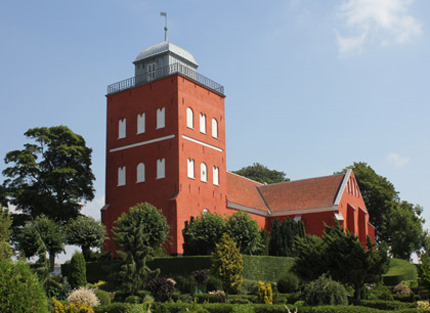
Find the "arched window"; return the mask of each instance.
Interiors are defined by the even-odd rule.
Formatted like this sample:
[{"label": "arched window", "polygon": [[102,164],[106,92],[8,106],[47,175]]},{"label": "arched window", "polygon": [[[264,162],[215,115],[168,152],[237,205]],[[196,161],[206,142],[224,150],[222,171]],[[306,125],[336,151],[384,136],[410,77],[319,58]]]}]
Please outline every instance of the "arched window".
[{"label": "arched window", "polygon": [[213,169],[213,184],[215,185],[219,185],[219,168],[214,166]]},{"label": "arched window", "polygon": [[145,113],[142,113],[137,115],[137,134],[140,134],[145,132]]},{"label": "arched window", "polygon": [[162,158],[157,160],[157,179],[165,178],[165,158]]},{"label": "arched window", "polygon": [[165,107],[162,108],[158,109],[157,110],[157,123],[156,129],[164,128],[165,126]]},{"label": "arched window", "polygon": [[218,138],[218,123],[216,119],[214,117],[212,120],[212,137],[217,138]]},{"label": "arched window", "polygon": [[186,111],[187,127],[192,129],[194,128],[193,119],[193,110],[189,107],[187,107]]},{"label": "arched window", "polygon": [[200,170],[200,175],[201,181],[206,182],[207,182],[207,167],[205,163],[201,163]]},{"label": "arched window", "polygon": [[118,129],[118,139],[125,138],[126,136],[126,118],[122,118],[124,119],[119,120]]},{"label": "arched window", "polygon": [[126,184],[126,167],[124,166],[118,168],[118,186],[122,186]]},{"label": "arched window", "polygon": [[141,182],[145,182],[145,167],[144,163],[139,163],[137,166],[137,183]]},{"label": "arched window", "polygon": [[193,179],[195,178],[194,173],[194,160],[193,160],[189,158],[187,160],[187,175],[188,177]]},{"label": "arched window", "polygon": [[200,114],[200,132],[206,134],[206,115],[205,115],[201,113]]}]

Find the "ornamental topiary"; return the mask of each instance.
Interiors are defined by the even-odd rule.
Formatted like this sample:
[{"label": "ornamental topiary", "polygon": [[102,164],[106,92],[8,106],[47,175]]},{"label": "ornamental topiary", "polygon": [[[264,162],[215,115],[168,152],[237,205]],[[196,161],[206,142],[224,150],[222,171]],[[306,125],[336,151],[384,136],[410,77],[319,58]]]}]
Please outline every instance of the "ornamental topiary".
[{"label": "ornamental topiary", "polygon": [[27,264],[20,262],[14,263],[14,264],[7,260],[0,261],[0,311],[3,313],[14,313],[18,312],[23,313],[48,313],[47,299],[43,290],[36,276],[31,271]]},{"label": "ornamental topiary", "polygon": [[306,304],[311,305],[344,305],[348,304],[347,293],[345,287],[341,284],[333,280],[325,274],[322,274],[318,279],[307,284],[303,290],[303,294]]},{"label": "ornamental topiary", "polygon": [[99,300],[101,306],[102,305],[106,305],[111,304],[111,298],[108,292],[107,292],[103,290],[97,289],[93,291]]},{"label": "ornamental topiary", "polygon": [[268,304],[273,304],[273,297],[271,285],[270,283],[265,284],[264,282],[260,281],[258,283],[258,290],[257,294],[258,300],[259,303]]},{"label": "ornamental topiary", "polygon": [[164,278],[156,278],[149,281],[149,282],[146,287],[146,289],[150,291],[156,301],[161,302],[168,301],[172,296],[175,289],[175,287],[174,287],[176,283],[173,279],[169,278],[168,279]]},{"label": "ornamental topiary", "polygon": [[76,304],[79,303],[84,303],[91,307],[96,306],[100,304],[99,300],[92,289],[90,289],[83,287],[81,287],[78,289],[73,290],[67,298],[67,302]]},{"label": "ornamental topiary", "polygon": [[70,267],[70,272],[68,281],[72,288],[75,289],[86,285],[87,282],[86,277],[86,263],[82,253],[78,252],[74,252],[76,253],[72,256]]},{"label": "ornamental topiary", "polygon": [[281,293],[291,293],[297,291],[299,287],[299,278],[294,274],[290,272],[288,272],[281,276],[281,277],[277,282],[277,290]]},{"label": "ornamental topiary", "polygon": [[400,283],[393,288],[393,293],[394,293],[398,295],[411,295],[412,291],[411,289],[406,283],[402,282],[403,283]]}]

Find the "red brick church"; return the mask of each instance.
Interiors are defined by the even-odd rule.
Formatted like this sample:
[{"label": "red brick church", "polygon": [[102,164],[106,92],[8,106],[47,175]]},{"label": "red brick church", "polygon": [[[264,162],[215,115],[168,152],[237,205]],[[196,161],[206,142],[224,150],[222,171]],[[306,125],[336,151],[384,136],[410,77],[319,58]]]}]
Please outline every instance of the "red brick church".
[{"label": "red brick church", "polygon": [[[374,228],[369,222],[369,216],[352,171],[342,174],[267,185],[262,184],[226,171],[226,164],[224,87],[197,72],[198,63],[189,52],[166,40],[141,52],[134,61],[135,69],[134,77],[108,86],[107,97],[106,189],[105,204],[101,210],[102,222],[107,227],[109,237],[114,221],[136,203],[149,202],[161,210],[168,220],[172,241],[168,253],[181,254],[183,241],[182,232],[186,219],[207,212],[230,215],[237,211],[247,212],[264,228],[269,229],[271,220],[278,218],[290,218],[303,221],[308,234],[322,235],[324,224],[333,225],[336,219],[346,228],[357,235],[364,242],[367,234],[374,240]],[[113,241],[107,240],[105,250],[114,250]]]}]

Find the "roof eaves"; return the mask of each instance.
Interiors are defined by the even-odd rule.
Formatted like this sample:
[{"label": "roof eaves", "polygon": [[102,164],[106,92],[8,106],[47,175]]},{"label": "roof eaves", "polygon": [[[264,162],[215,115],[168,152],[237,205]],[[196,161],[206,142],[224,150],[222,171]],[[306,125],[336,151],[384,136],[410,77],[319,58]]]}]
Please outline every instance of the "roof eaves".
[{"label": "roof eaves", "polygon": [[232,201],[227,200],[227,207],[234,209],[239,209],[237,210],[246,211],[255,214],[264,216],[268,216],[269,214],[266,212],[245,206],[236,203],[230,202]]},{"label": "roof eaves", "polygon": [[237,174],[229,171],[226,172],[233,175],[234,175],[247,180],[264,186],[265,185],[261,183],[256,181],[243,176]]},{"label": "roof eaves", "polygon": [[281,211],[275,212],[269,215],[274,217],[279,216],[292,215],[307,214],[314,213],[329,212],[338,211],[338,206],[335,206],[334,204],[334,206],[322,208],[315,208],[300,210]]},{"label": "roof eaves", "polygon": [[352,172],[351,168],[350,170],[349,168],[346,173],[343,175],[345,175],[343,179],[342,183],[337,193],[337,195],[334,202],[334,205],[338,206],[339,204],[345,189],[346,189],[347,183],[348,180]]}]

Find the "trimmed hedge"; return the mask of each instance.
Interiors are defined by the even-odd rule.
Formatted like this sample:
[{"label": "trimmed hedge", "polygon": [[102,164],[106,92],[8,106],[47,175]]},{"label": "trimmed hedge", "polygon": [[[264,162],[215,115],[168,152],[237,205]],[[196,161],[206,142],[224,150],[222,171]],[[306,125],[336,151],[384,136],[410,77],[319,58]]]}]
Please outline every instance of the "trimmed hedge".
[{"label": "trimmed hedge", "polygon": [[[261,256],[255,256],[243,255],[244,266],[244,270],[243,274],[245,279],[253,280],[272,281],[277,281],[280,275],[289,271],[294,263],[294,259],[285,257]],[[193,271],[210,268],[211,256],[185,256],[183,257],[178,257],[156,258],[147,264],[152,269],[160,268],[161,276],[167,277],[190,276]],[[115,284],[116,274],[120,271],[121,261],[114,258],[114,260],[108,260],[92,262],[86,262],[87,282],[92,283],[102,281],[110,282]],[[70,272],[70,263],[66,263],[61,266],[63,276],[68,277]]]},{"label": "trimmed hedge", "polygon": [[94,313],[146,313],[147,311],[143,305],[136,304],[122,303],[112,303],[114,304],[106,305],[102,305],[94,307],[93,306]]},{"label": "trimmed hedge", "polygon": [[243,275],[245,279],[254,280],[259,280],[268,282],[271,281],[277,281],[282,274],[289,272],[295,261],[294,258],[283,257],[267,256],[255,256],[243,255],[244,268]]},{"label": "trimmed hedge", "polygon": [[416,308],[416,304],[414,303],[408,303],[397,301],[372,300],[362,300],[360,304],[360,306],[362,306],[381,310],[390,311],[396,311],[405,309]]},{"label": "trimmed hedge", "polygon": [[392,258],[390,261],[389,268],[386,274],[383,275],[383,279],[384,285],[389,286],[395,286],[403,281],[411,280],[416,281],[418,277],[416,265],[412,264],[405,260],[398,259]]}]

